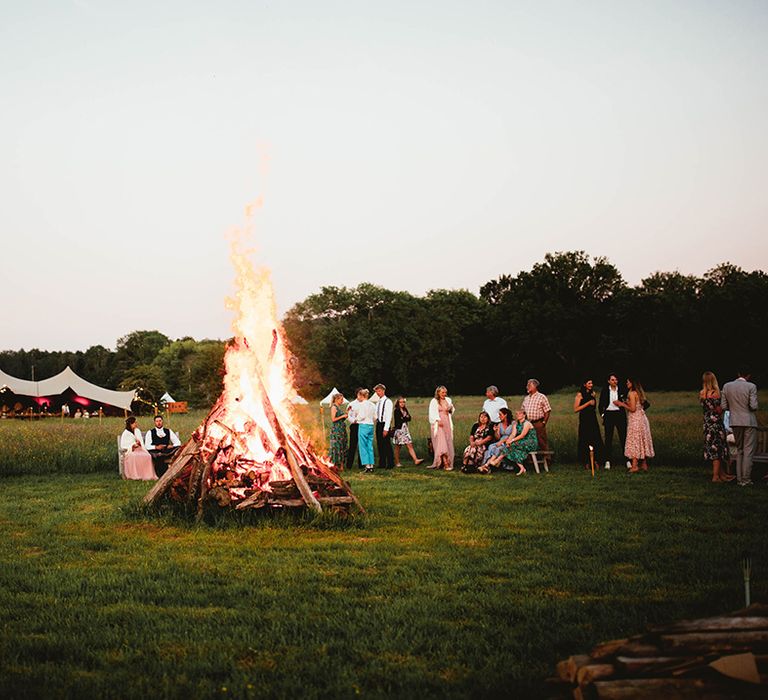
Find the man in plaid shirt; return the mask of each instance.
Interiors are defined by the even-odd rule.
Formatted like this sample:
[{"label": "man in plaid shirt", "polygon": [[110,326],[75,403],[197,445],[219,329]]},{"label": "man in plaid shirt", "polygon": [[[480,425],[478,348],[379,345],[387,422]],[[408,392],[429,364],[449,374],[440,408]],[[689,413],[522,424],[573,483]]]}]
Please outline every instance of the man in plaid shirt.
[{"label": "man in plaid shirt", "polygon": [[526,389],[528,394],[524,399],[522,404],[522,408],[526,413],[527,418],[533,425],[537,434],[540,451],[549,451],[547,436],[546,426],[551,414],[551,407],[547,397],[538,391],[539,383],[538,379],[533,378],[528,380]]}]

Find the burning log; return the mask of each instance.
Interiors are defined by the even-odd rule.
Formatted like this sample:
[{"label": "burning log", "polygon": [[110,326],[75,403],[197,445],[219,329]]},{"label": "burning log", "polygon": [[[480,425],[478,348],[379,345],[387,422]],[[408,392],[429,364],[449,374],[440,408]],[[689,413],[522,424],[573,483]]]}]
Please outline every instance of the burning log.
[{"label": "burning log", "polygon": [[272,288],[267,274],[255,272],[247,259],[234,245],[232,258],[237,271],[237,293],[232,305],[238,313],[234,323],[234,338],[225,352],[224,390],[205,419],[187,443],[178,451],[167,472],[145,496],[145,505],[156,505],[165,500],[180,504],[199,520],[203,517],[206,507],[238,510],[283,508],[304,508],[320,514],[325,506],[348,513],[353,507],[364,513],[362,507],[330,462],[317,454],[302,435],[289,400],[293,393],[288,356],[276,317]]},{"label": "burning log", "polygon": [[647,633],[598,645],[587,655],[577,655],[558,663],[556,669],[558,681],[563,684],[563,696],[611,700],[622,698],[760,698],[768,696],[768,608],[755,605],[731,615],[684,621],[668,625],[652,625]]}]

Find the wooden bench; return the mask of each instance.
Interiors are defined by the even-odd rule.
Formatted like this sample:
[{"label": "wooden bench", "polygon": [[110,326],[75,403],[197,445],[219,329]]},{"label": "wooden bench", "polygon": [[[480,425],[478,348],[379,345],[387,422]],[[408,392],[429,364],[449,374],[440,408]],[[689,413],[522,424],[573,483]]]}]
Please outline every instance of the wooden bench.
[{"label": "wooden bench", "polygon": [[530,456],[534,467],[537,474],[541,474],[539,464],[541,463],[547,473],[549,472],[548,463],[551,459],[554,453],[553,451],[543,451],[538,451],[532,452],[528,455]]},{"label": "wooden bench", "polygon": [[757,432],[755,453],[753,457],[753,462],[768,463],[768,427],[763,426],[759,426],[756,428]]}]

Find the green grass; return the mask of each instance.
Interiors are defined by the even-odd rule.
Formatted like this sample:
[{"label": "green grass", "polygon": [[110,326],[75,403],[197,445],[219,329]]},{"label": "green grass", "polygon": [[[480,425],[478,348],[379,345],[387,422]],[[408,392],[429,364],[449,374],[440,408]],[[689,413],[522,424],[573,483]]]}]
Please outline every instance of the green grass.
[{"label": "green grass", "polygon": [[[0,479],[0,697],[286,697],[548,696],[545,680],[558,660],[600,641],[637,632],[647,623],[734,610],[744,603],[739,559],[745,550],[753,556],[753,600],[767,600],[766,489],[709,484],[704,467],[667,466],[661,457],[648,474],[628,475],[620,468],[593,478],[578,467],[561,462],[547,475],[517,478],[508,473],[484,477],[407,468],[373,476],[347,474],[369,515],[349,526],[284,518],[263,518],[250,527],[193,525],[175,519],[142,517],[135,506],[148,485],[119,481],[115,475],[114,424],[65,426],[82,446],[70,448],[93,473],[72,474],[62,460],[51,474],[38,461],[28,474]],[[675,412],[656,396],[651,417],[660,454],[670,453],[670,438],[699,451],[692,435],[662,430],[663,416]],[[54,424],[23,424],[26,436],[50,430],[26,448],[42,452],[56,433]],[[9,440],[20,427],[0,424],[0,455],[24,453]],[[576,442],[569,415],[555,433],[559,455],[566,453],[565,441]],[[103,463],[88,459],[101,434],[110,441]],[[173,421],[178,429],[192,430],[200,415]],[[460,399],[458,425],[471,417]],[[699,414],[691,410],[682,415],[693,426]]]}]

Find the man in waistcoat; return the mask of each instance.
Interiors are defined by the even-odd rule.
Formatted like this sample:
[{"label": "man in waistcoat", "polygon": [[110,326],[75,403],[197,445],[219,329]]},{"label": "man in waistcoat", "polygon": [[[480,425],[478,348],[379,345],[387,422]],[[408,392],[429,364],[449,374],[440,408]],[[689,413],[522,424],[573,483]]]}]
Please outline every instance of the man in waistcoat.
[{"label": "man in waistcoat", "polygon": [[145,447],[152,457],[154,467],[158,477],[161,477],[165,472],[172,457],[180,445],[180,441],[177,435],[170,428],[165,428],[162,415],[156,415],[154,419],[155,427],[146,433],[145,442]]}]

